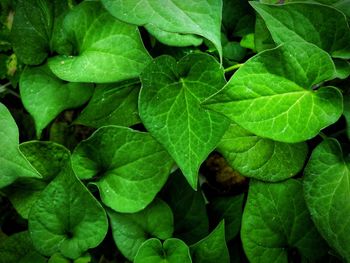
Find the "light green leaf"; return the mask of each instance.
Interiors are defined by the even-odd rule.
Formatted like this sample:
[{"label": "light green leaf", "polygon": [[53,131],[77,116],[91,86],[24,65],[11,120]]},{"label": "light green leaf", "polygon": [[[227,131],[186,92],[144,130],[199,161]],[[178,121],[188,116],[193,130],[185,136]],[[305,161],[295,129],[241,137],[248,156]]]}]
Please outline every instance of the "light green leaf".
[{"label": "light green leaf", "polygon": [[228,127],[228,120],[222,116],[214,112],[209,111],[201,107],[200,103],[208,97],[222,88],[225,83],[224,74],[223,70],[213,57],[203,54],[192,54],[181,59],[178,63],[171,56],[162,56],[155,59],[153,63],[149,64],[142,73],[141,78],[142,86],[139,99],[139,106],[140,116],[143,123],[150,132],[168,151],[177,163],[191,186],[196,189],[198,178],[198,171],[199,167],[216,145]]},{"label": "light green leaf", "polygon": [[[155,32],[156,27],[158,31],[164,31],[168,33],[177,33],[176,38],[180,38],[181,34],[185,34],[185,39],[175,41],[179,44],[182,40],[187,44],[188,38],[187,34],[192,34],[201,36],[208,39],[214,44],[221,57],[222,53],[220,38],[220,34],[222,11],[222,0],[184,1],[180,0],[162,1],[158,0],[154,1],[148,0],[140,1],[142,0],[102,0],[103,4],[109,12],[117,18],[128,23],[134,24],[151,28],[151,33]],[[160,34],[155,34],[156,37]]]},{"label": "light green leaf", "polygon": [[293,3],[282,5],[269,5],[251,1],[250,3],[255,10],[259,13],[264,20],[275,42],[279,44],[291,41],[306,41],[314,44],[331,54],[332,57],[345,58],[350,58],[350,48],[348,43],[350,42],[350,32],[346,17],[343,13],[334,8],[316,3]]},{"label": "light green leaf", "polygon": [[0,184],[0,188],[7,186],[14,182],[18,178],[40,178],[40,175],[28,161],[24,156],[19,149],[19,136],[18,129],[16,123],[7,108],[0,102],[0,153],[1,167]]},{"label": "light green leaf", "polygon": [[305,198],[313,220],[318,229],[324,238],[328,241],[329,245],[335,249],[346,261],[350,261],[350,238],[348,234],[350,231],[350,194],[349,189],[350,165],[349,154],[345,155],[342,150],[340,145],[336,139],[327,139],[316,147],[312,154],[308,164],[305,170],[304,188]]},{"label": "light green leaf", "polygon": [[51,142],[46,142],[32,141],[20,144],[20,149],[29,162],[33,165],[42,176],[42,179],[32,179],[28,178],[24,179],[20,179],[8,187],[3,190],[17,211],[22,217],[27,219],[30,210],[32,206],[37,200],[43,190],[52,179],[56,177],[56,176],[68,162],[70,157],[70,154],[68,150],[62,146]]},{"label": "light green leaf", "polygon": [[29,235],[27,231],[23,232],[20,232],[12,235],[6,238],[0,242],[0,263],[46,263],[46,258],[40,255],[34,248],[31,240]]},{"label": "light green leaf", "polygon": [[251,181],[248,195],[248,199],[245,207],[242,220],[241,237],[244,249],[249,261],[253,263],[256,262],[265,263],[278,262],[288,262],[288,251],[293,248],[305,262],[321,262],[322,258],[327,255],[327,245],[316,230],[306,206],[303,196],[302,183],[294,179],[290,179],[279,183],[266,183],[258,181]]},{"label": "light green leaf", "polygon": [[138,114],[138,98],[140,87],[138,80],[124,82],[97,86],[91,99],[79,116],[75,121],[75,124],[80,124],[96,128],[107,125],[111,125],[130,126],[139,123],[140,121]]},{"label": "light green leaf", "polygon": [[150,61],[150,57],[142,43],[140,35],[137,27],[120,21],[111,16],[103,7],[99,1],[84,1],[70,11],[65,18],[63,23],[63,27],[69,38],[75,44],[76,52],[73,56],[57,56],[49,60],[49,67],[58,77],[67,81],[76,82],[94,82],[99,83],[114,82],[134,78],[138,76],[146,64]]},{"label": "light green leaf", "polygon": [[108,224],[106,214],[103,208],[97,200],[93,197],[89,191],[79,180],[74,173],[70,164],[63,167],[60,174],[47,186],[33,206],[29,215],[29,230],[31,238],[36,249],[43,255],[49,256],[55,253],[60,252],[63,256],[74,259],[81,255],[90,248],[94,248],[102,242],[108,230]]},{"label": "light green leaf", "polygon": [[124,127],[112,126],[105,126],[97,130],[91,137],[86,140],[81,142],[74,151],[72,158],[73,167],[77,175],[82,179],[92,179],[99,188],[102,201],[108,206],[116,211],[132,213],[143,209],[151,202],[165,183],[172,167],[173,161],[162,146],[152,137],[147,133],[135,131]]},{"label": "light green leaf", "polygon": [[67,109],[81,106],[89,100],[93,92],[93,88],[92,84],[70,83],[63,81],[55,76],[46,65],[38,67],[26,68],[21,75],[19,84],[20,86],[21,99],[25,107],[34,119],[37,133],[37,137],[40,137],[42,131],[58,114]]},{"label": "light green leaf", "polygon": [[291,177],[297,174],[302,169],[307,156],[308,149],[305,142],[293,144],[279,142],[257,136],[247,131],[236,124],[231,124],[231,126],[223,137],[218,145],[218,150],[224,157],[230,166],[246,177],[252,177],[260,180],[273,182],[283,180]]},{"label": "light green leaf", "polygon": [[339,90],[333,87],[324,87],[318,88],[322,82],[333,78],[335,74],[335,67],[328,54],[312,44],[304,42],[295,42],[282,45],[274,49],[262,52],[247,61],[232,77],[226,86],[217,94],[206,102],[208,108],[215,110],[225,115],[245,129],[259,136],[279,141],[292,143],[304,141],[317,135],[320,130],[337,121],[342,112],[342,96]]},{"label": "light green leaf", "polygon": [[240,230],[241,224],[241,220],[243,209],[244,194],[239,194],[241,195],[234,196],[216,197],[210,200],[208,206],[209,214],[213,219],[213,223],[216,225],[220,223],[223,219],[225,223],[225,238],[227,242],[231,240],[236,237]]},{"label": "light green leaf", "polygon": [[[35,65],[41,64],[46,58],[49,52],[55,50],[51,48],[50,41],[54,38],[56,34],[53,34],[53,29],[56,25],[57,22],[55,18],[59,16],[68,9],[68,1],[56,0],[18,0],[17,2],[11,34],[12,42],[17,57],[26,64]],[[70,47],[68,44],[68,50]]]},{"label": "light green leaf", "polygon": [[226,243],[225,236],[225,226],[224,221],[221,221],[219,225],[206,237],[190,247],[192,258],[193,263],[218,263],[216,262],[225,263],[229,263],[230,259]]},{"label": "light green leaf", "polygon": [[131,214],[123,213],[118,213],[110,210],[108,213],[110,219],[114,241],[123,255],[130,260],[133,261],[136,254],[139,248],[142,244],[145,241],[150,237],[156,237],[163,240],[171,237],[173,232],[173,215],[169,206],[163,201],[159,199],[155,199],[152,203],[143,210],[139,212]]},{"label": "light green leaf", "polygon": [[182,240],[188,244],[192,244],[207,236],[209,232],[209,224],[205,201],[201,191],[194,191],[189,185],[180,171],[178,171],[173,173],[162,192],[162,197],[164,201],[166,201],[173,211],[174,217],[174,232],[173,236]]},{"label": "light green leaf", "polygon": [[165,240],[163,244],[160,240],[155,238],[151,238],[144,242],[139,249],[134,261],[136,263],[192,263],[188,246],[184,242],[179,239],[172,238]]}]

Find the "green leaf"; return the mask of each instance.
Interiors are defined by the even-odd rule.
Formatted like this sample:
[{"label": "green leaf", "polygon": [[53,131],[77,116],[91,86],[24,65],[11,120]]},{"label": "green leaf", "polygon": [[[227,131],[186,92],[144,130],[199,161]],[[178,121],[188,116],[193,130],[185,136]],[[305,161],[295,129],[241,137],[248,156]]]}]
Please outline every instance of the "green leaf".
[{"label": "green leaf", "polygon": [[312,154],[308,164],[305,170],[304,188],[305,198],[313,220],[318,229],[324,238],[328,241],[329,245],[335,249],[346,261],[350,261],[350,239],[348,234],[350,230],[350,195],[349,190],[350,164],[349,155],[345,155],[342,150],[340,145],[337,140],[329,138],[325,140],[319,145],[315,149]]},{"label": "green leaf", "polygon": [[125,257],[132,261],[133,261],[139,248],[142,244],[145,241],[150,237],[156,237],[163,240],[171,237],[173,232],[173,215],[169,206],[163,201],[159,199],[155,199],[152,203],[143,210],[139,212],[130,214],[124,213],[119,213],[109,210],[108,214],[110,219],[112,230],[114,240],[118,248]]},{"label": "green leaf", "polygon": [[55,253],[60,252],[63,256],[74,259],[81,255],[90,248],[94,248],[102,242],[108,230],[108,224],[106,214],[103,208],[100,204],[91,194],[88,190],[79,180],[74,173],[70,164],[63,167],[60,174],[47,186],[33,206],[29,215],[29,231],[35,248],[43,255],[49,256]]},{"label": "green leaf", "polygon": [[215,96],[206,102],[208,108],[215,110],[223,114],[245,129],[259,136],[279,141],[292,143],[304,141],[317,135],[320,130],[337,121],[342,112],[342,96],[339,90],[333,87],[324,87],[318,88],[322,82],[333,78],[335,74],[335,67],[328,54],[312,44],[304,42],[295,42],[282,45],[274,49],[262,52],[247,61],[232,77],[226,86]]},{"label": "green leaf", "polygon": [[178,63],[171,56],[162,56],[155,59],[153,63],[149,64],[142,73],[141,78],[142,86],[139,99],[139,106],[140,116],[143,123],[153,136],[165,147],[176,162],[192,187],[196,189],[198,178],[198,171],[199,167],[216,145],[228,127],[228,121],[220,115],[202,108],[200,104],[205,99],[219,90],[224,86],[225,82],[223,70],[213,57],[203,54],[192,54],[181,59]]},{"label": "green leaf", "polygon": [[160,240],[155,238],[151,238],[144,242],[139,249],[134,261],[136,263],[192,263],[188,246],[184,242],[179,239],[172,238],[165,240],[163,244]]},{"label": "green leaf", "polygon": [[205,201],[201,191],[194,191],[187,182],[181,172],[174,172],[168,181],[166,186],[163,190],[162,195],[163,200],[166,201],[173,211],[174,217],[174,232],[173,236],[182,240],[188,244],[192,244],[208,235],[209,231],[209,225]]},{"label": "green leaf", "polygon": [[[180,38],[181,34],[185,34],[185,44],[188,39],[187,33],[201,36],[211,41],[215,46],[221,57],[222,53],[220,38],[220,34],[222,11],[222,0],[205,0],[192,2],[177,0],[168,1],[165,3],[161,1],[153,1],[147,0],[143,1],[137,0],[133,1],[125,0],[102,0],[105,7],[109,12],[117,18],[128,23],[135,24],[140,26],[151,27],[151,33],[155,31],[154,29],[158,27],[158,31],[164,31],[168,33],[177,33],[176,37]],[[182,43],[178,39],[176,43]]]},{"label": "green leaf", "polygon": [[86,140],[81,142],[74,151],[72,158],[73,167],[77,175],[82,179],[92,179],[99,188],[102,201],[108,206],[116,211],[129,213],[136,212],[146,207],[154,198],[165,183],[172,167],[173,161],[162,146],[152,137],[147,133],[135,131],[124,127],[112,126],[105,126],[97,130],[91,137]]},{"label": "green leaf", "polygon": [[294,144],[279,142],[257,136],[247,131],[236,124],[232,124],[219,143],[217,149],[224,157],[230,166],[246,177],[250,177],[265,181],[271,181],[271,182],[283,180],[291,177],[297,174],[302,169],[308,153],[307,145],[305,142]]},{"label": "green leaf", "polygon": [[279,44],[291,41],[306,41],[314,44],[331,54],[332,57],[344,58],[346,59],[350,58],[350,48],[348,43],[350,42],[350,32],[346,17],[343,13],[334,8],[316,3],[293,3],[282,5],[268,5],[252,1],[250,3],[255,10],[259,13],[264,20],[275,42]]},{"label": "green leaf", "polygon": [[7,108],[0,102],[0,148],[1,170],[0,185],[0,189],[13,183],[16,179],[21,178],[40,178],[40,175],[28,161],[24,156],[19,149],[19,136],[18,129],[16,123]]},{"label": "green leaf", "polygon": [[111,16],[103,7],[99,1],[84,1],[70,11],[66,16],[63,23],[63,27],[68,36],[69,40],[75,43],[76,53],[72,56],[57,56],[49,60],[49,67],[58,77],[64,80],[74,82],[94,82],[98,83],[115,82],[138,77],[145,65],[150,61],[150,57],[143,45],[137,27],[120,21]]},{"label": "green leaf", "polygon": [[346,131],[347,129],[347,135],[350,140],[350,94],[346,94],[344,97],[344,109],[343,114],[345,117],[347,125],[345,126],[347,126]]},{"label": "green leaf", "polygon": [[54,35],[52,30],[55,25],[55,17],[57,17],[68,9],[67,1],[57,0],[52,1],[50,0],[18,0],[17,2],[13,24],[11,34],[12,42],[15,52],[19,59],[26,64],[35,65],[41,64],[46,58],[49,52],[54,50],[51,49],[50,42]]},{"label": "green leaf", "polygon": [[335,59],[333,60],[336,68],[336,77],[340,79],[345,79],[350,76],[350,63],[348,61],[340,59]]},{"label": "green leaf", "polygon": [[97,86],[91,99],[79,116],[75,121],[75,124],[80,124],[96,128],[107,125],[111,125],[130,126],[139,123],[140,121],[138,114],[138,98],[140,87],[138,79],[133,81],[128,81],[120,83],[101,85]]},{"label": "green leaf", "polygon": [[241,224],[241,220],[243,209],[244,194],[239,194],[241,195],[235,196],[216,197],[209,201],[208,209],[209,211],[209,215],[213,217],[213,222],[215,226],[220,223],[223,219],[225,223],[225,238],[227,242],[231,240],[236,237],[240,230]]},{"label": "green leaf", "polygon": [[222,220],[219,225],[206,237],[190,247],[192,258],[193,263],[218,263],[216,262],[225,263],[229,263],[230,259],[226,243],[225,236],[225,224]]},{"label": "green leaf", "polygon": [[258,181],[251,181],[246,205],[244,211],[242,220],[241,237],[245,252],[250,262],[288,262],[288,250],[296,250],[300,257],[307,262],[321,262],[323,257],[327,255],[327,246],[317,231],[312,221],[304,200],[303,195],[302,182],[290,178],[289,180],[278,183],[266,183]]},{"label": "green leaf", "polygon": [[56,177],[56,176],[68,162],[70,157],[70,154],[68,150],[62,146],[51,142],[46,142],[33,141],[20,144],[20,149],[29,162],[33,165],[42,176],[42,179],[33,179],[27,178],[18,180],[7,188],[3,189],[5,193],[17,211],[22,217],[27,219],[30,209],[37,200],[43,190],[52,179]]},{"label": "green leaf", "polygon": [[93,92],[93,88],[92,84],[68,83],[57,78],[46,65],[38,67],[26,68],[22,74],[19,82],[22,101],[25,107],[34,119],[36,128],[37,137],[40,137],[42,130],[55,118],[63,111],[70,108],[75,108],[81,106],[89,100]]},{"label": "green leaf", "polygon": [[23,232],[20,232],[12,235],[6,238],[2,241],[0,241],[0,263],[46,263],[46,258],[40,255],[34,248],[31,240],[29,235],[27,231]]}]

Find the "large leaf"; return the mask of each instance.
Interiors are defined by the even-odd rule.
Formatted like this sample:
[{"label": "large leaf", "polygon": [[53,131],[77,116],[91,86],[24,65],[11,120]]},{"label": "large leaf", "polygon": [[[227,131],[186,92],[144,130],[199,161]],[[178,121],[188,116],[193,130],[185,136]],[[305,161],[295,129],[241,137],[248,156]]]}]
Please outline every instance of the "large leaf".
[{"label": "large leaf", "polygon": [[32,141],[30,142],[22,143],[19,148],[29,161],[37,170],[42,175],[41,179],[28,178],[24,179],[20,179],[8,187],[3,190],[17,211],[23,218],[27,218],[32,205],[36,202],[44,188],[46,187],[48,183],[60,173],[62,169],[70,160],[70,154],[68,150],[62,146],[51,142],[46,142]]},{"label": "large leaf", "polygon": [[60,78],[68,81],[77,82],[94,82],[98,83],[113,82],[137,77],[146,64],[150,61],[150,57],[144,47],[141,40],[137,27],[120,21],[111,16],[103,7],[99,1],[86,1],[81,3],[70,11],[65,18],[63,23],[63,27],[69,38],[75,44],[76,52],[73,56],[58,56],[49,60],[49,68]]},{"label": "large leaf", "polygon": [[328,52],[334,57],[345,58],[350,58],[350,48],[348,43],[350,42],[350,32],[347,20],[344,14],[334,8],[316,3],[293,3],[282,5],[268,5],[252,1],[251,4],[255,10],[259,13],[264,20],[275,42],[279,44],[291,41],[306,41],[314,44]]},{"label": "large leaf", "polygon": [[6,238],[0,242],[0,263],[46,263],[46,258],[39,254],[34,248],[31,240],[29,235],[27,231],[23,232],[20,232],[12,235]]},{"label": "large leaf", "polygon": [[91,248],[93,248],[100,244],[106,235],[108,228],[107,216],[103,208],[97,200],[93,197],[89,191],[79,180],[74,173],[70,164],[62,167],[61,173],[47,186],[33,206],[29,215],[29,231],[34,245],[37,250],[44,255],[49,256],[57,252],[59,252],[66,257],[74,259],[78,257]]},{"label": "large leaf", "polygon": [[171,237],[173,232],[173,215],[171,209],[166,203],[159,199],[155,199],[152,203],[143,210],[139,212],[131,214],[123,213],[119,213],[111,211],[108,213],[110,220],[114,239],[117,246],[125,257],[132,261],[142,243],[150,237],[156,237],[163,240]]},{"label": "large leaf", "polygon": [[303,197],[302,183],[294,179],[290,179],[279,183],[266,183],[258,181],[252,181],[250,185],[247,202],[244,211],[242,220],[241,237],[245,252],[250,262],[288,262],[288,252],[292,250],[296,251],[301,258],[313,262],[321,262],[323,256],[327,255],[327,246],[317,231],[311,219]]},{"label": "large leaf", "polygon": [[38,178],[42,177],[39,174],[19,150],[19,136],[18,129],[16,123],[8,110],[4,105],[0,103],[0,155],[1,165],[0,184],[0,188],[7,186],[14,182],[16,179],[21,177],[24,178]]},{"label": "large leaf", "polygon": [[138,96],[140,88],[139,82],[138,80],[128,81],[120,83],[102,85],[98,85],[89,103],[84,109],[75,122],[75,123],[98,128],[102,126],[109,125],[131,126],[140,122],[138,114]]},{"label": "large leaf", "polygon": [[247,61],[232,77],[226,86],[208,102],[208,107],[226,115],[234,122],[251,132],[257,135],[279,141],[292,143],[304,141],[317,135],[320,130],[337,121],[342,112],[342,95],[335,87],[324,87],[318,88],[319,84],[334,77],[335,71],[334,65],[328,54],[312,44],[304,42],[298,43],[294,42],[282,45],[274,49],[262,52]]},{"label": "large leaf", "polygon": [[174,215],[174,232],[173,236],[184,241],[188,244],[192,244],[207,236],[209,232],[209,225],[205,201],[201,191],[194,191],[187,182],[181,172],[177,171],[169,179],[165,188],[162,193],[162,198],[168,203],[172,210]]},{"label": "large leaf", "polygon": [[193,188],[197,188],[198,174],[198,169],[201,164],[215,147],[228,126],[228,121],[220,115],[202,108],[199,104],[205,99],[219,90],[224,86],[225,82],[223,70],[217,62],[210,56],[203,54],[193,54],[185,57],[177,63],[172,57],[166,56],[159,57],[146,67],[141,76],[142,86],[139,101],[139,108],[141,120],[150,132],[168,151],[177,163],[188,181]]},{"label": "large leaf", "polygon": [[135,131],[124,127],[112,126],[106,126],[100,128],[89,138],[78,145],[74,152],[72,157],[73,167],[77,175],[82,179],[92,179],[99,188],[102,201],[108,206],[119,212],[136,212],[146,207],[154,198],[166,181],[170,172],[173,162],[163,147],[152,137],[147,133]]},{"label": "large leaf", "polygon": [[298,173],[302,168],[307,156],[307,146],[304,142],[295,144],[291,144],[275,141],[257,136],[243,129],[236,124],[232,124],[221,140],[218,146],[218,150],[225,158],[232,167],[243,175],[249,177],[251,177],[265,181],[277,181],[286,179],[291,177]]},{"label": "large leaf", "polygon": [[151,27],[151,34],[158,28],[158,31],[165,31],[165,33],[180,33],[175,37],[181,38],[177,41],[180,45],[184,41],[188,41],[188,37],[183,41],[180,34],[195,34],[206,38],[213,43],[221,56],[222,52],[220,38],[220,34],[222,11],[222,0],[216,0],[189,1],[175,0],[165,0],[167,1],[155,0],[107,0],[102,1],[108,11],[120,20],[133,24],[145,26],[146,28]]},{"label": "large leaf", "polygon": [[304,189],[306,201],[312,217],[318,229],[322,235],[328,242],[346,261],[350,261],[350,238],[348,234],[350,231],[350,194],[349,190],[350,168],[350,163],[349,156],[342,152],[340,144],[334,139],[325,139],[313,152],[309,162],[305,170],[305,174]]},{"label": "large leaf", "polygon": [[219,225],[206,237],[190,247],[192,258],[193,263],[218,263],[216,262],[225,263],[229,263],[230,259],[226,243],[225,236],[225,226],[224,221],[221,221]]},{"label": "large leaf", "polygon": [[143,243],[139,249],[134,261],[136,263],[155,263],[159,262],[166,263],[192,263],[188,246],[184,242],[179,239],[172,238],[165,240],[163,244],[160,240],[155,238],[151,238]]},{"label": "large leaf", "polygon": [[[11,33],[12,43],[17,56],[20,60],[27,64],[33,65],[37,65],[43,62],[46,58],[49,52],[53,50],[51,46],[56,46],[65,42],[62,40],[58,40],[56,36],[58,34],[53,34],[53,28],[57,28],[58,19],[56,19],[68,9],[68,1],[56,0],[18,0],[17,2],[13,24]],[[68,44],[68,50],[71,48]]]},{"label": "large leaf", "polygon": [[40,137],[42,130],[60,113],[64,110],[81,106],[88,101],[93,92],[93,87],[91,84],[69,83],[63,81],[55,76],[45,64],[44,66],[28,68],[21,74],[20,83],[20,90],[22,102],[28,111],[33,117],[35,122],[37,137]]}]

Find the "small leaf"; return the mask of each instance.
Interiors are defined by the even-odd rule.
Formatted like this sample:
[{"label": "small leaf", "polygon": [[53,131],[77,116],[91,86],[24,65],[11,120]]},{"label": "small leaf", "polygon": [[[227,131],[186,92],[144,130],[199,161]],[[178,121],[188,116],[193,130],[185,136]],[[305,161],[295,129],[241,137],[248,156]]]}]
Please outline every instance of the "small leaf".
[{"label": "small leaf", "polygon": [[93,91],[93,87],[91,84],[71,83],[67,83],[56,77],[46,65],[38,67],[26,68],[22,74],[19,82],[22,102],[35,121],[37,137],[40,137],[42,131],[58,114],[67,109],[79,107],[88,101],[91,96]]},{"label": "small leaf", "polygon": [[41,179],[28,178],[24,179],[20,179],[8,187],[3,190],[17,211],[22,217],[27,219],[30,209],[37,200],[43,190],[51,180],[55,178],[57,174],[59,174],[64,166],[70,161],[70,154],[67,149],[60,145],[50,142],[31,141],[20,144],[20,149],[29,162],[33,165],[42,176]]},{"label": "small leaf", "polygon": [[162,56],[155,59],[153,63],[149,64],[142,73],[141,78],[142,86],[139,99],[139,106],[140,116],[143,123],[150,132],[167,150],[177,163],[191,186],[196,190],[197,184],[199,167],[216,145],[228,127],[228,121],[220,115],[202,108],[200,104],[205,99],[219,90],[224,86],[225,82],[223,69],[220,66],[211,56],[203,54],[192,54],[181,59],[178,63],[171,56]]},{"label": "small leaf", "polygon": [[40,178],[40,175],[28,161],[24,156],[19,149],[19,135],[17,126],[11,114],[5,106],[0,102],[0,150],[1,168],[0,183],[0,189],[13,183],[17,178]]},{"label": "small leaf", "polygon": [[350,48],[348,43],[350,42],[350,32],[347,21],[346,16],[335,8],[315,3],[293,3],[281,5],[269,5],[251,1],[250,3],[255,10],[259,13],[264,20],[275,42],[279,44],[291,41],[306,41],[314,44],[331,54],[334,57],[349,59],[350,57]]},{"label": "small leaf", "polygon": [[163,245],[160,240],[155,238],[151,238],[144,242],[139,249],[134,261],[136,263],[154,263],[158,262],[171,263],[192,263],[188,246],[184,242],[179,239],[172,238],[165,240]]},{"label": "small leaf", "polygon": [[225,87],[217,94],[206,102],[208,108],[215,110],[223,114],[242,127],[250,132],[260,136],[283,142],[292,143],[304,141],[317,135],[320,130],[337,121],[342,112],[342,96],[339,90],[333,87],[325,87],[317,88],[322,82],[333,78],[335,74],[335,67],[328,54],[312,44],[304,42],[294,42],[282,45],[274,49],[262,52],[247,61],[232,77]]},{"label": "small leaf", "polygon": [[75,124],[80,124],[96,128],[107,125],[111,125],[130,126],[139,123],[140,121],[138,114],[138,97],[140,88],[139,81],[129,81],[118,83],[97,86],[93,95],[89,103],[75,121]]},{"label": "small leaf", "polygon": [[173,215],[171,209],[166,203],[159,199],[155,199],[152,203],[143,210],[139,212],[131,214],[122,213],[118,213],[110,210],[108,214],[110,219],[114,241],[119,249],[125,257],[132,261],[142,243],[150,237],[156,237],[163,240],[171,237],[173,232]]},{"label": "small leaf", "polygon": [[173,161],[162,146],[152,137],[147,133],[135,131],[124,127],[112,126],[105,126],[97,130],[91,137],[86,140],[81,142],[74,151],[72,158],[73,167],[77,175],[82,179],[92,179],[99,188],[102,201],[108,206],[119,212],[126,212],[130,213],[139,211],[146,207],[154,198],[165,183],[172,167]]},{"label": "small leaf", "polygon": [[150,57],[143,45],[137,27],[120,21],[111,16],[103,7],[99,1],[86,1],[81,3],[70,11],[66,16],[63,23],[63,27],[69,38],[75,44],[76,54],[73,56],[57,56],[49,60],[49,66],[55,75],[64,80],[74,82],[94,82],[99,83],[114,82],[134,78],[138,76],[146,64],[150,61]]},{"label": "small leaf", "polygon": [[249,262],[264,262],[268,263],[273,262],[288,262],[288,250],[295,249],[304,262],[321,262],[323,257],[327,255],[327,245],[317,231],[312,221],[303,197],[302,183],[294,179],[290,179],[279,183],[266,183],[258,181],[251,181],[246,205],[244,211],[242,220],[241,237],[243,244],[244,250],[248,258]]},{"label": "small leaf", "polygon": [[173,236],[184,241],[188,244],[192,244],[208,235],[209,231],[209,225],[205,201],[201,191],[194,191],[187,182],[181,172],[175,172],[169,179],[166,186],[163,190],[162,195],[163,200],[166,201],[173,211],[174,217],[174,232]]},{"label": "small leaf", "polygon": [[213,222],[215,226],[220,223],[223,219],[225,223],[225,238],[227,242],[231,240],[236,237],[240,230],[241,225],[241,221],[243,209],[244,194],[236,196],[220,197],[216,197],[209,201],[208,209],[210,214],[213,218]]},{"label": "small leaf", "polygon": [[[166,3],[159,1],[152,1],[148,0],[142,1],[116,0],[103,0],[104,7],[114,16],[119,19],[128,23],[135,24],[140,26],[151,27],[151,33],[156,28],[160,31],[164,31],[168,33],[177,33],[177,37],[182,36],[179,34],[185,34],[185,41],[188,41],[188,34],[198,35],[206,38],[214,44],[221,57],[222,53],[220,38],[220,34],[222,10],[222,2],[219,0],[205,0],[193,2],[178,0],[167,1]],[[178,39],[176,43],[182,43]],[[157,37],[159,34],[155,34]]]},{"label": "small leaf", "polygon": [[226,243],[225,236],[225,226],[224,221],[221,221],[219,225],[206,237],[190,247],[192,258],[193,263],[218,263],[216,262],[225,263],[229,263],[230,259]]},{"label": "small leaf", "polygon": [[46,258],[40,255],[34,248],[31,240],[29,235],[27,231],[23,232],[20,232],[12,235],[0,241],[0,263],[46,263]]},{"label": "small leaf", "polygon": [[29,216],[29,231],[35,248],[43,255],[49,256],[55,253],[60,252],[63,256],[74,259],[81,255],[90,248],[94,248],[102,242],[108,230],[108,224],[106,214],[103,208],[76,176],[70,165],[63,166],[61,173],[47,186],[31,209]]},{"label": "small leaf", "polygon": [[231,124],[231,126],[223,137],[218,145],[218,150],[224,157],[230,165],[233,168],[246,177],[250,177],[265,181],[271,181],[271,182],[283,180],[291,177],[297,174],[302,169],[307,156],[307,145],[305,142],[294,144],[279,142],[257,136],[247,131],[235,124]]},{"label": "small leaf", "polygon": [[344,154],[337,140],[329,138],[325,140],[319,145],[314,150],[305,171],[304,190],[305,198],[313,220],[318,229],[324,238],[328,241],[329,245],[335,249],[346,261],[350,261],[350,238],[348,234],[350,230],[350,194],[349,190],[350,168],[349,156]]}]

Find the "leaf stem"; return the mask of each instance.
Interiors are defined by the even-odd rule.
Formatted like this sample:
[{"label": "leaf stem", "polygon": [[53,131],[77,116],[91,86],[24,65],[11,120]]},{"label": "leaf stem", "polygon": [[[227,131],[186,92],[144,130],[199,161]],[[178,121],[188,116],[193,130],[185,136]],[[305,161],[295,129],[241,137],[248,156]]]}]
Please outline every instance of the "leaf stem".
[{"label": "leaf stem", "polygon": [[7,87],[11,85],[11,83],[9,82],[5,84],[0,86],[0,93],[5,93],[5,92],[13,95],[18,98],[20,98],[20,95],[11,89]]},{"label": "leaf stem", "polygon": [[243,65],[245,64],[236,64],[234,65],[233,65],[225,69],[224,70],[225,73],[235,70],[239,68]]}]

